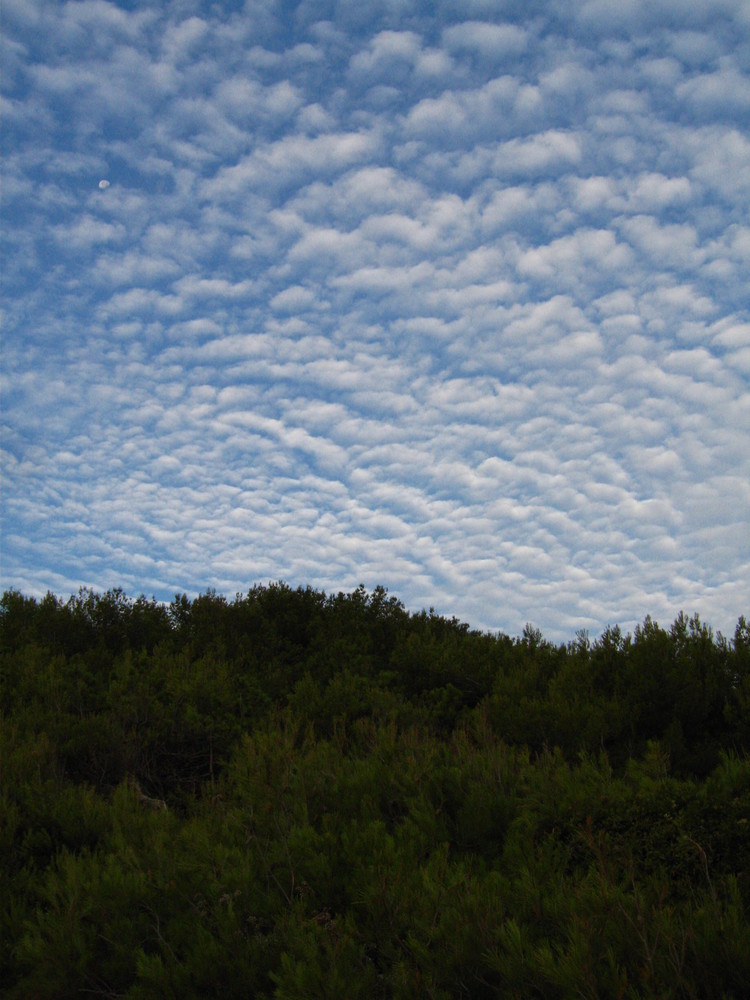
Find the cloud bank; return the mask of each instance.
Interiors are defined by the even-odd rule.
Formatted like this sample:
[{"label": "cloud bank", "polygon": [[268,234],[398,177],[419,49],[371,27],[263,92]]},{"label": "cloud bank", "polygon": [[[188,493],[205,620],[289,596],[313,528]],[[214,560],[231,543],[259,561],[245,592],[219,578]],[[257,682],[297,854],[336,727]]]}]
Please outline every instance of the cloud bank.
[{"label": "cloud bank", "polygon": [[694,610],[727,633],[750,607],[750,18],[740,1],[558,4],[439,3],[429,16],[418,3],[362,4],[256,2],[231,11],[198,2],[127,6],[96,0],[59,3],[5,0],[3,40],[3,156],[2,584],[33,593],[119,586],[163,599],[212,587],[229,595],[273,578],[334,590],[383,584],[412,608],[431,607],[480,627],[518,633],[530,620],[552,638]]}]

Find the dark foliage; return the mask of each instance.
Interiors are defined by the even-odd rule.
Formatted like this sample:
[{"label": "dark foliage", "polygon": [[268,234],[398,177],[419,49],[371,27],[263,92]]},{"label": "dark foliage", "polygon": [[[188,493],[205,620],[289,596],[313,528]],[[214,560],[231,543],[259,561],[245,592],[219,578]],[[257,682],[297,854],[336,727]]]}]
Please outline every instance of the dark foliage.
[{"label": "dark foliage", "polygon": [[0,984],[9,998],[188,997],[744,997],[750,975],[750,628],[742,617],[731,641],[683,614],[666,630],[648,618],[631,636],[611,627],[593,643],[584,632],[568,645],[551,645],[530,625],[519,638],[481,633],[430,612],[411,614],[382,588],[330,595],[277,583],[228,599],[210,591],[193,600],[179,594],[168,607],[118,590],[39,600],[9,590],[0,601]]}]

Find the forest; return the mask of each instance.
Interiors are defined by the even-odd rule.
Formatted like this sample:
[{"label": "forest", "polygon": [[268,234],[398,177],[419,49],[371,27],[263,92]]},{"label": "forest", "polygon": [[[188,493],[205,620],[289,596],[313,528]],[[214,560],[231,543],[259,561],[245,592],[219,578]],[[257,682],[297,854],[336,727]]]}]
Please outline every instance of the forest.
[{"label": "forest", "polygon": [[410,612],[383,588],[331,594],[279,582],[255,587],[231,600],[212,591],[166,604],[114,590],[37,599],[9,589],[0,601],[0,995],[15,1000],[93,996],[108,998],[400,998],[745,998],[750,974],[750,627],[742,616],[732,638],[683,613],[666,629],[648,617],[629,635],[612,625],[594,640],[582,631],[568,644],[554,644],[529,624],[518,637],[482,632],[431,611]]}]

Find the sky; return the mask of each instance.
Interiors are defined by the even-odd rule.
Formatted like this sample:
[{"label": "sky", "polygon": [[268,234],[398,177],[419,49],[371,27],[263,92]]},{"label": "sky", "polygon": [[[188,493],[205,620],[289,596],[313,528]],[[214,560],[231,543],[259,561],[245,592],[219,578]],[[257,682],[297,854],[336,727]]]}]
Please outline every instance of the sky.
[{"label": "sky", "polygon": [[277,579],[334,593],[383,586],[410,610],[430,609],[478,628],[519,635],[528,621],[556,641],[616,624],[630,631],[648,615],[667,627],[682,609],[731,637],[740,614],[750,615],[750,4],[745,0],[431,0],[191,2],[2,0],[2,452],[0,586],[36,596],[115,588],[165,601],[214,589],[229,597]]}]

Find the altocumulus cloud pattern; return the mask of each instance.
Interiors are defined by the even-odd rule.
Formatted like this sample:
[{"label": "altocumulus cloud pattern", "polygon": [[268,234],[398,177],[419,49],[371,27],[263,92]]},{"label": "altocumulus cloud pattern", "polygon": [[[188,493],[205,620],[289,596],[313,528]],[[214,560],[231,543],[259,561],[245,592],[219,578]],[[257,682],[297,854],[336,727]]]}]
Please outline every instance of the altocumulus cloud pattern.
[{"label": "altocumulus cloud pattern", "polygon": [[438,1],[205,3],[3,0],[3,391],[2,584],[33,594],[115,586],[163,599],[212,587],[227,594],[275,579],[332,590],[383,584],[413,609],[429,606],[479,627],[518,633],[528,619],[552,637],[693,611],[727,632],[750,604],[750,7],[745,0]]}]

